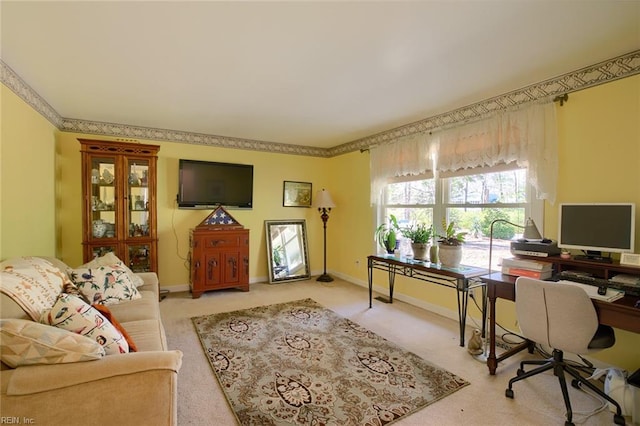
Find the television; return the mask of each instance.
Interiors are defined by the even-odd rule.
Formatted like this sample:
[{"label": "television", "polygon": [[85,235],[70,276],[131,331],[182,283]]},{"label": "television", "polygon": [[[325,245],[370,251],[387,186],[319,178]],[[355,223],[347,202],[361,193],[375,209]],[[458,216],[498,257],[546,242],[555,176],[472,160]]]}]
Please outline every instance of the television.
[{"label": "television", "polygon": [[219,206],[242,209],[251,209],[253,200],[253,165],[180,159],[179,164],[179,186],[177,198],[179,208],[192,209],[210,209]]},{"label": "television", "polygon": [[580,203],[562,203],[559,207],[559,227],[558,246],[562,248],[583,250],[585,255],[576,258],[600,261],[611,261],[610,257],[603,257],[602,252],[615,253],[634,252],[635,220],[635,203],[613,203],[609,204],[603,203],[586,204]]}]

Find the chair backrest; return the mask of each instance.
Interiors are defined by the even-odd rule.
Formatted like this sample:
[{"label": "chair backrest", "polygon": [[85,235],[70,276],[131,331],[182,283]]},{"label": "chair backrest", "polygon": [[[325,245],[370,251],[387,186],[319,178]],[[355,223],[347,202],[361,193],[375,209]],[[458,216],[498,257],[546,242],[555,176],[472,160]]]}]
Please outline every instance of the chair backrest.
[{"label": "chair backrest", "polygon": [[588,346],[598,329],[598,317],[592,302],[588,295],[582,288],[568,284],[562,284],[523,277],[519,277],[516,281],[516,309],[519,325],[524,337],[537,343],[543,344],[555,349],[583,355],[589,351]]}]

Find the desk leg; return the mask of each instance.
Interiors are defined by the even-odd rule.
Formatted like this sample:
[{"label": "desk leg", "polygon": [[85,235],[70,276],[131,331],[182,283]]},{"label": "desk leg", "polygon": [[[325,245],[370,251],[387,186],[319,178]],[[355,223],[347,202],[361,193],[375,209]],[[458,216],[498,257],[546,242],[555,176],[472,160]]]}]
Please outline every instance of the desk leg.
[{"label": "desk leg", "polygon": [[372,308],[372,296],[373,276],[373,268],[372,261],[370,258],[368,261],[368,276],[369,296],[369,308]]},{"label": "desk leg", "polygon": [[389,303],[393,303],[393,295],[395,279],[395,268],[392,264],[389,267]]},{"label": "desk leg", "polygon": [[456,287],[458,307],[459,320],[460,332],[460,346],[464,348],[464,342],[467,310],[469,294],[468,289],[468,281],[465,279],[458,279],[457,282]]},{"label": "desk leg", "polygon": [[482,335],[481,333],[482,338],[486,338],[486,331],[487,313],[487,309],[488,305],[487,298],[488,293],[487,290],[487,286],[483,284],[482,289]]},{"label": "desk leg", "polygon": [[487,365],[489,369],[490,375],[495,375],[496,370],[498,361],[497,362],[495,347],[495,332],[496,298],[495,296],[488,296],[490,312],[489,313],[490,317],[489,326],[490,343],[489,344],[489,355],[487,359]]}]

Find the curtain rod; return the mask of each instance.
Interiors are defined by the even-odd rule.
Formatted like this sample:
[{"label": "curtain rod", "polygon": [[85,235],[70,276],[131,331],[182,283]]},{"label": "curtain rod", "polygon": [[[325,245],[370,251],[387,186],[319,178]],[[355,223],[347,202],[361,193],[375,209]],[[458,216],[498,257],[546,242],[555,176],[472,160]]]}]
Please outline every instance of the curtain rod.
[{"label": "curtain rod", "polygon": [[[564,93],[553,98],[553,102],[559,102],[561,107],[562,106],[563,106],[565,102],[568,102],[569,97],[568,93]],[[368,152],[372,146],[371,146],[364,148],[360,148],[360,153]],[[430,132],[429,130],[429,134],[432,134],[431,130]]]}]

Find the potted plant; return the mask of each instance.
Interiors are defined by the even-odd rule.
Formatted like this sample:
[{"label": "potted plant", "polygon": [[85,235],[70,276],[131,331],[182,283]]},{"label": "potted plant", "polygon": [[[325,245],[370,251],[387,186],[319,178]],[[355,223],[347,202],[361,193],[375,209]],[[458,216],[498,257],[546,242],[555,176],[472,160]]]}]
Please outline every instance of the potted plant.
[{"label": "potted plant", "polygon": [[389,217],[389,225],[386,223],[381,224],[376,230],[375,237],[379,245],[389,254],[393,254],[398,244],[397,234],[400,230],[397,219],[392,213]]},{"label": "potted plant", "polygon": [[444,235],[439,235],[439,253],[438,253],[440,262],[443,266],[452,267],[458,267],[460,263],[462,255],[462,244],[464,243],[467,232],[461,232],[456,230],[454,221],[450,221],[448,225],[444,220],[443,223]]},{"label": "potted plant", "polygon": [[404,228],[401,231],[403,236],[411,240],[411,245],[413,252],[414,259],[424,260],[428,260],[428,245],[432,235],[432,227],[422,223],[416,223]]}]

